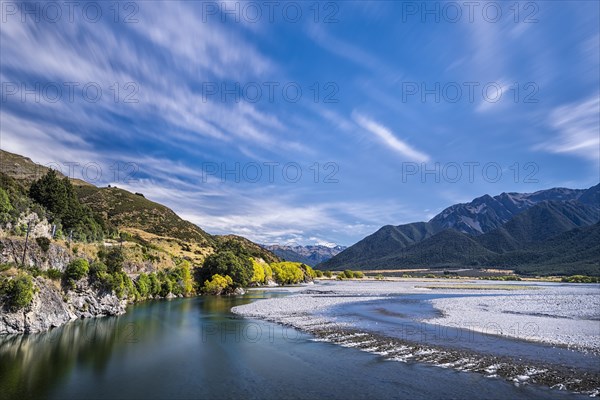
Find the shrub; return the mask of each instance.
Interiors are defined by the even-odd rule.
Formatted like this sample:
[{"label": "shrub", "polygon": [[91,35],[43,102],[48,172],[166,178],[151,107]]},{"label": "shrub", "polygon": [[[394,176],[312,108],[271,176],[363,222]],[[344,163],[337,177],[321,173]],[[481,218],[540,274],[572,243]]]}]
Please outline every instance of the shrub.
[{"label": "shrub", "polygon": [[51,241],[48,238],[44,237],[39,237],[35,239],[39,247],[45,252],[47,252],[49,249]]},{"label": "shrub", "polygon": [[355,271],[354,273],[354,277],[358,279],[363,279],[364,277],[364,273],[360,271]]},{"label": "shrub", "polygon": [[378,274],[373,277],[377,280],[383,280],[384,278],[385,277],[381,274]]},{"label": "shrub", "polygon": [[423,277],[428,278],[435,278],[437,277],[433,274],[427,274]]},{"label": "shrub", "polygon": [[350,279],[354,278],[354,272],[350,270],[346,270],[342,273],[346,278]]},{"label": "shrub", "polygon": [[323,277],[324,273],[323,275],[323,271],[319,270],[315,270],[316,277],[318,278]]},{"label": "shrub", "polygon": [[572,275],[574,276],[564,277],[560,280],[563,282],[574,283],[600,283],[600,277],[596,277],[581,275]]},{"label": "shrub", "polygon": [[7,297],[7,305],[13,312],[24,308],[30,305],[34,295],[34,284],[31,276],[22,272],[21,274],[11,280],[3,282],[1,290]]},{"label": "shrub", "polygon": [[94,279],[98,279],[100,278],[102,274],[106,274],[108,270],[108,267],[103,262],[99,261],[94,261],[90,266],[89,275]]},{"label": "shrub", "polygon": [[336,277],[337,280],[342,280],[346,278],[345,273],[341,272],[343,273],[339,273]]},{"label": "shrub", "polygon": [[89,264],[87,260],[79,258],[70,262],[65,271],[65,277],[70,280],[75,281],[79,280],[88,275],[89,269]]},{"label": "shrub", "polygon": [[333,276],[332,272],[330,271],[324,271],[323,274],[325,277],[330,278]]},{"label": "shrub", "polygon": [[204,293],[209,294],[215,295],[219,295],[225,291],[233,285],[233,279],[227,275],[223,276],[219,274],[215,274],[210,281],[206,280],[202,289]]},{"label": "shrub", "polygon": [[61,271],[57,269],[51,268],[46,271],[45,274],[47,277],[53,280],[59,280],[61,279],[63,275]]}]

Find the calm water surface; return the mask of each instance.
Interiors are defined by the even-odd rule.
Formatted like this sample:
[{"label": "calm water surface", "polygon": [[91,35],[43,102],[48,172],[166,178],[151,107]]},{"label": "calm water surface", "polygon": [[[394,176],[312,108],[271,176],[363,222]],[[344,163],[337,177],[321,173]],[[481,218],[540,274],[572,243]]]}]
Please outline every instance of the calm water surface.
[{"label": "calm water surface", "polygon": [[76,321],[47,333],[0,337],[0,399],[142,399],[174,398],[179,399],[314,399],[318,398],[337,399],[395,398],[418,399],[462,399],[467,398],[528,399],[541,398],[566,399],[587,397],[531,386],[517,387],[503,380],[486,378],[482,375],[444,369],[428,365],[394,362],[358,350],[312,340],[311,336],[278,325],[236,317],[229,312],[230,308],[260,298],[282,295],[266,292],[254,292],[249,295],[235,298],[209,297],[150,302],[130,307],[124,316]]}]

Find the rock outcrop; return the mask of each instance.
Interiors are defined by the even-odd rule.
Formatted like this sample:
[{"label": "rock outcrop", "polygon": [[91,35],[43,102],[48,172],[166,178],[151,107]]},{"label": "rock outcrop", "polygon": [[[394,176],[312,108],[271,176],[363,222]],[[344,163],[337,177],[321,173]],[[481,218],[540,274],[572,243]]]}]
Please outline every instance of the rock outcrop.
[{"label": "rock outcrop", "polygon": [[75,288],[64,294],[55,283],[45,278],[38,277],[34,280],[37,291],[30,305],[24,309],[15,312],[5,309],[0,310],[0,334],[32,333],[45,331],[62,325],[70,321],[81,318],[86,318],[124,314],[127,301],[120,300],[114,293],[101,292],[93,288],[85,281],[78,282]]},{"label": "rock outcrop", "polygon": [[[42,270],[55,269],[63,271],[71,260],[71,255],[68,249],[55,243],[50,243],[47,251],[41,248],[34,239],[30,238],[27,249],[25,260],[25,265],[30,266],[36,266]],[[0,240],[0,264],[21,264],[25,243],[25,239],[5,238]]]}]

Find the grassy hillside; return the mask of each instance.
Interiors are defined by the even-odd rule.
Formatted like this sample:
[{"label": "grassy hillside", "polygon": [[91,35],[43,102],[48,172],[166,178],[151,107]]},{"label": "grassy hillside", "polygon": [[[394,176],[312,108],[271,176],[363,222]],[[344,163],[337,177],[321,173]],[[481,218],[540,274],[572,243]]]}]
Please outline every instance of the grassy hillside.
[{"label": "grassy hillside", "polygon": [[[224,236],[212,236],[194,224],[180,218],[174,211],[139,194],[135,194],[119,188],[100,188],[80,180],[70,180],[76,197],[84,211],[104,229],[104,236],[108,246],[113,246],[120,242],[126,256],[125,264],[130,272],[145,271],[171,267],[184,258],[197,266],[202,265],[207,256],[221,250],[231,250],[240,255],[262,259],[268,262],[276,262],[280,259],[267,250],[244,238],[232,235]],[[30,188],[33,182],[47,174],[50,169],[36,164],[28,158],[0,150],[0,187],[7,195],[10,210],[1,215],[3,224],[10,223],[11,228],[4,231],[7,236],[22,236],[25,232],[23,226],[25,216],[33,213],[37,214],[39,222],[47,218],[51,222],[60,225],[62,221],[56,218],[56,212],[51,212],[31,197]],[[88,235],[86,240],[74,246],[81,254],[93,259],[96,253],[104,248],[104,243],[96,241]],[[59,230],[55,241],[67,240],[68,233]],[[64,176],[57,173],[59,180],[64,180]],[[72,238],[78,240],[77,231]]]},{"label": "grassy hillside", "polygon": [[107,223],[119,229],[128,228],[136,229],[160,236],[170,237],[186,241],[190,241],[207,246],[214,246],[214,241],[211,236],[195,225],[182,219],[170,209],[160,204],[151,201],[143,197],[118,188],[98,188],[94,186],[88,185],[84,186],[76,186],[76,191],[81,201],[101,216]]}]

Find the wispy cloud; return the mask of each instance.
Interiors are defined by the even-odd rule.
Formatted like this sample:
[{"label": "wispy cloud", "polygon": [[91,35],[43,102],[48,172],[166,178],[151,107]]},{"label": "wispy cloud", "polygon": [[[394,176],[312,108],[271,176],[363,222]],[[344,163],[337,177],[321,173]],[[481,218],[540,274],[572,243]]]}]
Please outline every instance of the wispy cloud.
[{"label": "wispy cloud", "polygon": [[577,155],[596,162],[600,162],[600,93],[594,96],[576,103],[567,104],[554,109],[551,114],[549,120],[549,124],[559,132],[557,136],[539,146],[541,149],[555,153],[564,153]]},{"label": "wispy cloud", "polygon": [[388,128],[373,120],[354,111],[352,115],[354,120],[358,125],[372,134],[382,143],[405,158],[412,161],[423,162],[429,161],[430,156],[412,147],[395,136]]}]

